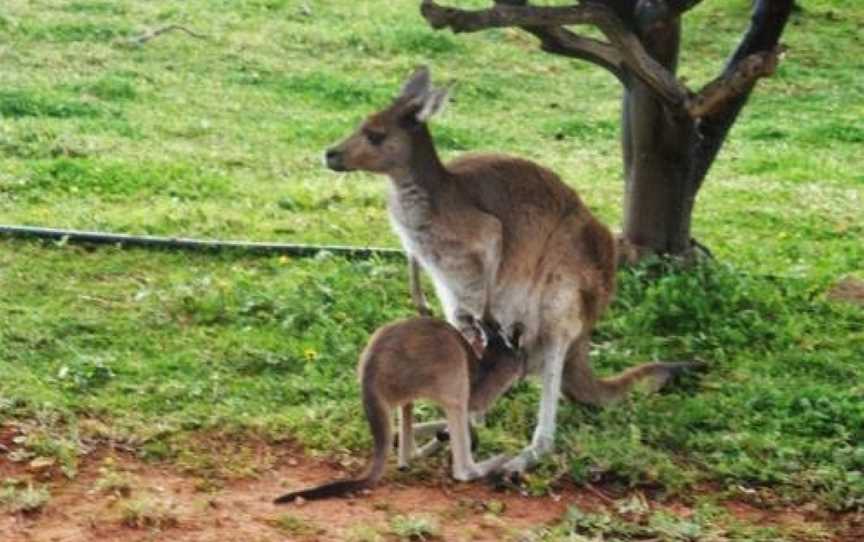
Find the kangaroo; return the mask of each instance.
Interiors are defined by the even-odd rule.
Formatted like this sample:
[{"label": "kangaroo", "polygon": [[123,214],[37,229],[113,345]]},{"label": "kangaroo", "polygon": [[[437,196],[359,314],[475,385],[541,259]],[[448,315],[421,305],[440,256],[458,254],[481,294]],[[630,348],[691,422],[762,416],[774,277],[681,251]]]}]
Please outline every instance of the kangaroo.
[{"label": "kangaroo", "polygon": [[589,365],[590,335],[595,323],[609,303],[614,291],[616,259],[614,238],[608,229],[592,215],[575,192],[553,172],[531,161],[498,154],[473,154],[442,164],[426,123],[446,102],[447,89],[432,88],[428,69],[422,67],[413,74],[390,105],[367,118],[354,133],[325,153],[326,166],[336,171],[362,170],[386,175],[392,180],[388,206],[391,223],[409,257],[411,295],[419,311],[429,311],[418,282],[418,266],[423,268],[431,278],[447,320],[463,332],[470,341],[477,342],[477,330],[469,324],[487,308],[506,333],[517,322],[525,326],[522,340],[529,372],[541,375],[542,386],[537,425],[530,444],[502,467],[506,474],[520,474],[553,448],[559,392],[576,401],[601,407],[621,398],[640,380],[655,390],[691,363],[648,363],[630,369],[612,378],[596,378]]},{"label": "kangaroo", "polygon": [[[523,359],[517,347],[512,347],[493,323],[477,322],[487,340],[483,359],[478,359],[475,350],[455,328],[443,320],[426,317],[416,317],[384,326],[375,332],[359,358],[358,372],[362,390],[363,405],[374,441],[373,461],[364,475],[356,479],[338,480],[313,488],[292,492],[277,498],[274,503],[289,502],[297,498],[318,499],[343,495],[376,486],[382,476],[392,439],[390,421],[392,408],[400,407],[398,463],[400,468],[406,467],[412,457],[424,457],[438,448],[442,439],[434,438],[420,449],[416,448],[412,416],[413,400],[429,399],[442,406],[446,414],[449,438],[452,442],[452,475],[459,481],[470,481],[487,475],[507,458],[496,456],[475,464],[473,459],[468,414],[485,412],[495,398],[523,374]],[[419,425],[417,433],[432,433],[440,427],[437,422]],[[518,344],[518,326],[512,343]]]}]

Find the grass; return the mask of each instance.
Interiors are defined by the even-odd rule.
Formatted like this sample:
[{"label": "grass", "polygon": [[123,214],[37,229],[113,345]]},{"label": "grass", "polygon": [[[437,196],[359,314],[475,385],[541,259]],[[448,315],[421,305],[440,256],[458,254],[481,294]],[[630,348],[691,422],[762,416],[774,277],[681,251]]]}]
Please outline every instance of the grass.
[{"label": "grass", "polygon": [[50,499],[50,493],[45,487],[34,487],[33,485],[21,486],[9,483],[5,483],[0,491],[0,510],[7,511],[13,513],[27,513],[31,514],[40,511]]},{"label": "grass", "polygon": [[303,519],[291,514],[283,513],[268,522],[286,536],[297,537],[312,537],[321,530],[316,527],[307,520]]},{"label": "grass", "polygon": [[[387,101],[414,66],[429,63],[437,80],[456,80],[455,101],[433,129],[446,158],[467,150],[495,149],[532,158],[560,172],[606,222],[618,225],[623,188],[617,134],[620,87],[602,70],[538,52],[531,38],[510,29],[460,36],[431,31],[418,15],[417,2],[360,3],[257,0],[229,3],[206,0],[147,2],[56,1],[44,6],[11,0],[0,11],[3,83],[0,97],[0,222],[186,236],[398,246],[387,225],[384,180],[363,174],[336,176],[320,167],[321,150],[353,129],[359,119]],[[864,315],[859,307],[826,300],[823,292],[844,276],[864,277],[864,173],[860,119],[864,116],[860,26],[864,11],[856,2],[813,0],[794,16],[784,40],[791,48],[776,76],[761,82],[700,193],[693,230],[719,261],[694,271],[670,269],[658,279],[651,265],[620,274],[617,300],[595,335],[594,367],[608,373],[643,359],[703,359],[709,371],[663,395],[641,396],[601,412],[564,404],[555,455],[528,478],[531,491],[544,493],[562,476],[697,502],[739,498],[762,506],[813,505],[820,510],[860,510],[864,505],[864,374]],[[205,477],[242,476],[266,470],[268,463],[248,466],[249,448],[226,443],[226,458],[210,457],[201,441],[242,442],[237,436],[299,441],[311,451],[364,457],[371,445],[361,417],[354,369],[357,353],[377,325],[410,313],[402,262],[175,254],[1,240],[0,249],[0,422],[18,422],[24,434],[11,453],[21,462],[48,457],[73,477],[83,444],[95,438],[122,441],[146,458],[168,460]],[[681,74],[695,85],[712,77],[747,23],[745,0],[706,2],[687,16]],[[517,449],[531,436],[537,399],[537,387],[524,383],[498,405],[482,433],[484,452]],[[121,45],[129,37],[174,22],[209,36],[205,41],[170,32],[136,48]]]},{"label": "grass", "polygon": [[644,511],[636,514],[630,513],[624,516],[602,513],[586,513],[573,506],[567,512],[561,524],[550,528],[542,528],[520,534],[519,540],[542,541],[554,542],[568,540],[587,541],[642,540],[658,540],[684,542],[710,540],[722,541],[773,542],[792,539],[774,529],[757,527],[740,523],[719,510],[708,507],[699,510],[691,517],[685,519],[668,513]]},{"label": "grass", "polygon": [[440,526],[437,519],[428,515],[397,515],[390,519],[390,526],[391,532],[401,540],[421,541],[437,539],[440,532]]},{"label": "grass", "polygon": [[173,527],[179,525],[179,518],[174,504],[170,499],[157,495],[145,495],[123,500],[118,503],[117,507],[121,522],[128,527],[143,529],[161,529]]}]

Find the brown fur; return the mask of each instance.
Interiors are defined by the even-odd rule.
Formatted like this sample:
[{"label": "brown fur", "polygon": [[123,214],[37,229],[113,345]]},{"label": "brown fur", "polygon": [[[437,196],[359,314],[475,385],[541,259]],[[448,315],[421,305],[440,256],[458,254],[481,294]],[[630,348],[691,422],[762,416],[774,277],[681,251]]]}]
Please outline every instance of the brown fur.
[{"label": "brown fur", "polygon": [[[275,502],[282,503],[298,498],[313,499],[344,495],[374,486],[381,479],[392,440],[391,413],[394,408],[401,407],[400,442],[400,466],[405,466],[415,453],[413,424],[411,418],[412,402],[422,399],[431,400],[442,407],[446,414],[452,447],[454,477],[461,480],[469,480],[484,476],[501,463],[503,458],[493,458],[476,464],[471,453],[468,420],[468,412],[483,412],[500,393],[508,388],[522,373],[523,365],[520,353],[510,348],[495,330],[487,329],[489,340],[483,359],[477,359],[473,349],[456,329],[442,320],[418,317],[386,325],[376,331],[360,356],[358,369],[364,407],[374,442],[373,460],[365,474],[355,479],[337,481],[280,496]],[[427,446],[437,447],[434,441]]]},{"label": "brown fur", "polygon": [[[531,445],[505,467],[510,470],[523,470],[552,447],[559,390],[572,399],[599,406],[621,398],[638,380],[649,379],[658,387],[681,367],[668,364],[646,364],[606,380],[595,377],[588,362],[590,332],[613,295],[616,257],[614,236],[587,209],[577,194],[553,172],[530,161],[497,154],[466,155],[444,165],[438,157],[425,120],[440,107],[443,91],[431,88],[427,71],[420,69],[406,84],[401,95],[387,108],[369,117],[357,132],[326,153],[329,167],[342,171],[358,169],[386,174],[393,180],[389,208],[392,223],[411,259],[418,262],[432,278],[446,317],[472,342],[478,338],[471,324],[487,310],[508,332],[515,324],[524,324],[524,343],[531,372],[542,374],[543,389],[537,428]],[[412,295],[420,310],[426,310],[416,277],[411,277]]]}]

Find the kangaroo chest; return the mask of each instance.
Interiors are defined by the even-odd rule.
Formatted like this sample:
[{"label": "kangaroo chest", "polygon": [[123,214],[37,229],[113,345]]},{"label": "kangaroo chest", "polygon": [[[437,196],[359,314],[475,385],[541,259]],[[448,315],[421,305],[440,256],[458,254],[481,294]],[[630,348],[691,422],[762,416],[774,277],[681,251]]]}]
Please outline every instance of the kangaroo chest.
[{"label": "kangaroo chest", "polygon": [[391,194],[388,207],[391,225],[406,251],[418,261],[431,278],[448,320],[453,317],[456,307],[462,305],[463,298],[470,295],[485,283],[484,276],[486,272],[477,253],[477,241],[453,226],[447,215],[436,208],[427,193],[411,189],[396,189]]}]

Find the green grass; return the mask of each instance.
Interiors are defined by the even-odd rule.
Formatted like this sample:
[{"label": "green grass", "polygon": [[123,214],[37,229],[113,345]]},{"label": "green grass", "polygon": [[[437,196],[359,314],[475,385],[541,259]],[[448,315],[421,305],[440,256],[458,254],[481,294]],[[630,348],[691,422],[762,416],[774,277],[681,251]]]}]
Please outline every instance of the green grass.
[{"label": "green grass", "polygon": [[30,485],[23,487],[18,487],[14,484],[5,484],[0,491],[0,511],[7,511],[13,513],[35,513],[42,509],[50,499],[50,493],[46,488],[42,487],[37,488]]},{"label": "green grass", "polygon": [[[323,148],[352,131],[357,121],[390,98],[414,66],[429,63],[437,80],[455,80],[454,103],[432,129],[446,158],[467,150],[496,150],[526,156],[558,170],[604,220],[618,225],[623,188],[618,141],[619,85],[602,70],[538,52],[531,38],[511,29],[459,36],[429,30],[411,0],[371,3],[207,0],[144,2],[57,1],[42,5],[10,0],[0,11],[0,70],[0,222],[186,236],[397,246],[384,211],[386,181],[366,174],[334,175],[319,165]],[[604,412],[564,404],[555,455],[528,479],[533,491],[544,492],[556,475],[650,489],[657,498],[702,499],[701,492],[762,503],[814,503],[820,509],[852,510],[864,507],[864,368],[864,316],[861,309],[825,300],[824,291],[844,275],[864,276],[864,152],[864,63],[860,33],[864,12],[857,2],[810,1],[794,16],[784,40],[791,48],[776,76],[761,82],[705,183],[694,219],[694,233],[721,262],[695,271],[672,270],[657,280],[650,266],[620,274],[619,296],[595,336],[594,366],[605,373],[648,359],[703,359],[709,370],[667,394],[635,397]],[[0,421],[17,420],[28,433],[14,452],[21,461],[50,456],[71,477],[84,441],[93,436],[124,441],[144,456],[191,465],[201,434],[248,434],[299,441],[313,451],[366,454],[370,442],[361,417],[354,369],[357,353],[377,325],[411,313],[402,262],[193,255],[76,247],[4,240],[0,242]],[[702,4],[687,19],[681,72],[694,87],[712,77],[748,22],[746,0],[719,0]],[[517,450],[531,435],[537,399],[537,387],[523,383],[495,409],[483,434],[483,449]],[[172,22],[187,25],[208,39],[168,32],[138,48],[125,45],[127,38]]]}]

